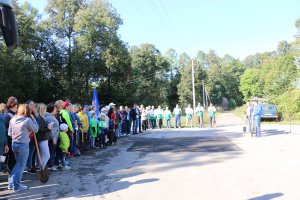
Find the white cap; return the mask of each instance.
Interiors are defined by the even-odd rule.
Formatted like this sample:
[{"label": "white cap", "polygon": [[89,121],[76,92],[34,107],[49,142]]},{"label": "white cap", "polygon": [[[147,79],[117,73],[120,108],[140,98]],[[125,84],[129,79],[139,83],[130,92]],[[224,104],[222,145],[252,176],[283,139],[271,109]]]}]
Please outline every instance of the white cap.
[{"label": "white cap", "polygon": [[112,101],[109,105],[111,108],[111,106],[115,106],[116,104],[115,105]]},{"label": "white cap", "polygon": [[60,125],[60,130],[63,131],[67,130],[68,129],[68,125],[64,123]]},{"label": "white cap", "polygon": [[105,107],[101,109],[101,112],[103,112],[107,111],[106,108],[107,107]]},{"label": "white cap", "polygon": [[110,110],[110,106],[105,106],[105,108],[104,106],[105,110],[109,111]]}]

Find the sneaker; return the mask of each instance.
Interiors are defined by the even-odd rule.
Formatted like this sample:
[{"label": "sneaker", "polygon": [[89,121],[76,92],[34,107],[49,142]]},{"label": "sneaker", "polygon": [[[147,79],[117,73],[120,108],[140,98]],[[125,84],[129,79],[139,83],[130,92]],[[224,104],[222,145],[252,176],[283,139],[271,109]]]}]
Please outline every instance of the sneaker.
[{"label": "sneaker", "polygon": [[64,171],[72,169],[70,168],[72,167],[65,165],[67,166],[62,167],[63,172]]},{"label": "sneaker", "polygon": [[9,190],[13,190],[13,186],[12,185],[8,185],[7,189]]},{"label": "sneaker", "polygon": [[38,173],[37,172],[36,168],[31,168],[29,173],[34,174]]},{"label": "sneaker", "polygon": [[54,166],[48,169],[52,170],[50,171],[57,171],[58,170],[56,166]]},{"label": "sneaker", "polygon": [[21,186],[17,189],[14,189],[14,192],[17,192],[22,191],[28,189],[28,187],[24,185],[19,185]]}]

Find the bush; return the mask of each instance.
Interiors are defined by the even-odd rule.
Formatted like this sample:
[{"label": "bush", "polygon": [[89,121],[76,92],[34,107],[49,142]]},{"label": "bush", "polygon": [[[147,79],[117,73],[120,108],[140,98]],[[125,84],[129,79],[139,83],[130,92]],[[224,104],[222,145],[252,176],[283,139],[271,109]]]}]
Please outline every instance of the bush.
[{"label": "bush", "polygon": [[229,105],[228,105],[230,109],[235,109],[237,106],[236,101],[234,99],[230,99],[229,101]]}]

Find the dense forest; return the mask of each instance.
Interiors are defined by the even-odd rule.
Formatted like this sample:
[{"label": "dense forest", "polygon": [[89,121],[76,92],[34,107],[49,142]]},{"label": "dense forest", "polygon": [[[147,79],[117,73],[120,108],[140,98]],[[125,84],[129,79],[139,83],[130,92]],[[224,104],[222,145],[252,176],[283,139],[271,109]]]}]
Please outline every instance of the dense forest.
[{"label": "dense forest", "polygon": [[[20,39],[20,46],[12,54],[5,46],[1,38],[0,43],[0,102],[5,102],[9,96],[16,96],[21,102],[30,99],[40,102],[48,102],[59,99],[66,99],[72,102],[85,103],[91,103],[92,88],[97,87],[100,103],[104,104],[112,101],[121,104],[130,106],[135,102],[147,105],[167,105],[173,108],[177,102],[183,107],[192,102],[192,78],[191,57],[185,53],[178,55],[176,51],[171,48],[163,55],[153,44],[144,44],[129,47],[126,41],[122,41],[118,33],[119,26],[123,23],[121,18],[110,2],[103,0],[93,0],[89,1],[79,0],[49,0],[45,9],[46,17],[42,17],[38,10],[28,3],[21,4],[14,0],[14,4]],[[300,54],[300,18],[294,23],[298,31],[293,42],[280,41],[276,50],[248,56],[242,61],[229,55],[221,57],[213,50],[207,52],[199,51],[194,59],[196,100],[202,102],[203,89],[202,84],[203,80],[210,101],[218,105],[226,104],[231,108],[242,105],[252,97],[260,97],[277,105],[280,111],[292,113],[294,117],[300,119]]]}]

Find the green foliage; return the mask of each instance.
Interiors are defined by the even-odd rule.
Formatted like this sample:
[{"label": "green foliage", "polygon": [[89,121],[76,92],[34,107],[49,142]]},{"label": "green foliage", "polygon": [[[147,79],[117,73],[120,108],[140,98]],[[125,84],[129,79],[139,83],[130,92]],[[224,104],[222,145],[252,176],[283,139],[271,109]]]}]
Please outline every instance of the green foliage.
[{"label": "green foliage", "polygon": [[230,99],[229,102],[228,108],[229,107],[231,109],[235,109],[237,106],[236,101],[234,99]]}]

